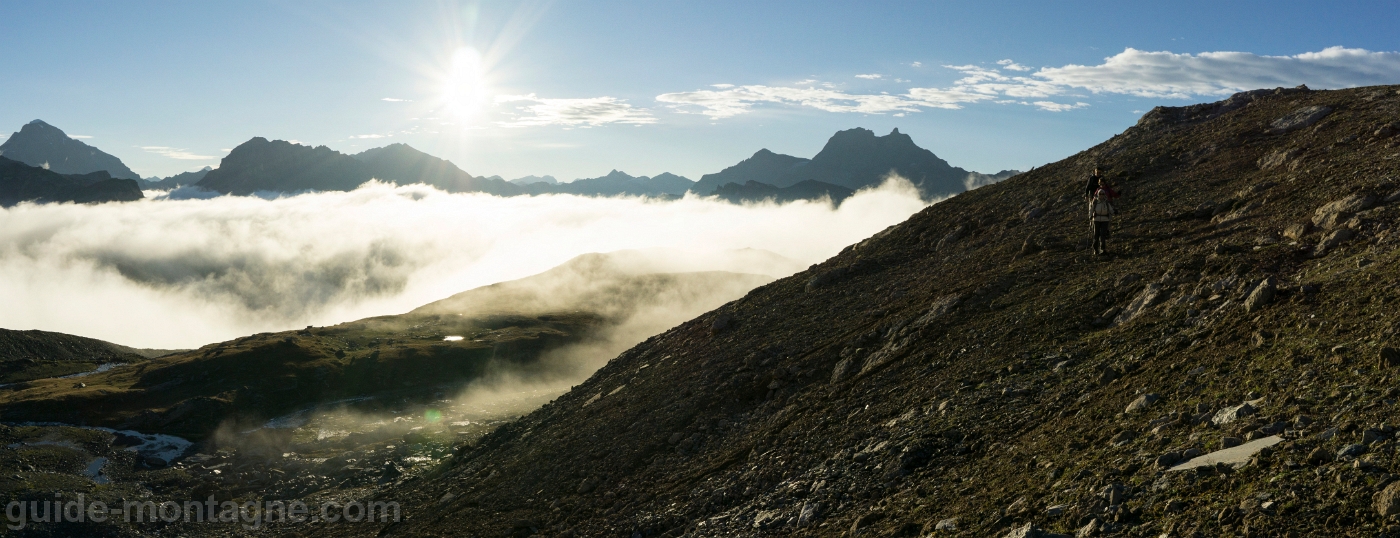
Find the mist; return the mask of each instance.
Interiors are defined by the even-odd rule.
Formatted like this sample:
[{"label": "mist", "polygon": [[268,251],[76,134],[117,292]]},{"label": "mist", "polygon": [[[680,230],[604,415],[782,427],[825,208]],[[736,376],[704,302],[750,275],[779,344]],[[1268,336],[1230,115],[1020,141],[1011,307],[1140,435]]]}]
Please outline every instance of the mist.
[{"label": "mist", "polygon": [[[901,221],[926,205],[907,181],[893,177],[878,188],[861,191],[837,207],[821,200],[737,205],[694,196],[672,201],[632,197],[600,198],[559,195],[504,198],[481,194],[450,194],[423,185],[399,186],[371,182],[351,192],[315,193],[271,199],[225,196],[207,199],[149,199],[131,203],[18,205],[0,212],[0,326],[63,332],[139,347],[188,348],[258,332],[331,324],[377,315],[400,313],[472,288],[540,273],[583,253],[664,247],[682,253],[665,270],[724,270],[782,277],[837,253],[841,248]],[[724,268],[705,263],[714,253],[745,248],[767,250],[796,262],[788,265],[727,256]]]}]

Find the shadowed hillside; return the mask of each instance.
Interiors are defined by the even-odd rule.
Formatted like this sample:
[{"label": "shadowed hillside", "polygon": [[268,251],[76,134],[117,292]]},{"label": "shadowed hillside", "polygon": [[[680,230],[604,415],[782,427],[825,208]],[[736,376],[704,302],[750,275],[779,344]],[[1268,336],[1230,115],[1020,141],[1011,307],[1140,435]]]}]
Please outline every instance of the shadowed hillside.
[{"label": "shadowed hillside", "polygon": [[[403,523],[324,527],[321,535],[579,536],[1034,536],[1052,533],[1105,536],[1391,535],[1400,501],[1395,416],[1400,358],[1396,330],[1400,153],[1397,86],[1334,91],[1262,90],[1210,104],[1155,109],[1119,136],[1069,158],[941,202],[797,275],[781,279],[629,349],[565,395],[470,445],[428,477],[367,493],[364,499],[391,499],[410,507]],[[1095,164],[1106,169],[1124,191],[1110,256],[1091,256],[1081,184]]]}]

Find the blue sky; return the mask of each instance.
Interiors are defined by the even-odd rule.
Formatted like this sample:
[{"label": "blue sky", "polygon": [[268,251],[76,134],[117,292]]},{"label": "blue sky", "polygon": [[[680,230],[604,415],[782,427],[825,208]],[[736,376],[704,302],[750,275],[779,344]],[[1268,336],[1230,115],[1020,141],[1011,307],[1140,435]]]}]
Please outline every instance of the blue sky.
[{"label": "blue sky", "polygon": [[120,158],[143,176],[170,174],[216,164],[226,151],[253,136],[292,140],[352,153],[398,141],[451,160],[474,175],[554,175],[563,179],[602,175],[615,168],[640,176],[669,171],[695,179],[741,160],[761,148],[810,158],[835,130],[864,126],[883,134],[896,127],[956,166],[987,172],[1040,165],[1073,154],[1124,130],[1150,107],[1217,100],[1235,89],[1305,83],[1317,88],[1400,82],[1400,49],[1392,27],[1400,8],[1394,1],[1358,2],[583,2],[36,2],[0,2],[0,47],[6,59],[0,93],[0,136],[38,117]]}]

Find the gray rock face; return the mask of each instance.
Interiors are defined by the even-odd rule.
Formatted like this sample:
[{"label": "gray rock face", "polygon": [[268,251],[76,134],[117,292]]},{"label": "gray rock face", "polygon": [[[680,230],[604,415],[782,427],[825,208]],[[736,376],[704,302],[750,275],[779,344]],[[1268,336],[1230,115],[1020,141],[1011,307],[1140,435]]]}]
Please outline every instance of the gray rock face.
[{"label": "gray rock face", "polygon": [[1159,400],[1158,394],[1148,393],[1140,396],[1132,402],[1126,407],[1125,412],[1129,414],[1138,412],[1144,410]]},{"label": "gray rock face", "polygon": [[799,514],[797,521],[797,527],[805,527],[810,525],[815,521],[817,512],[820,508],[820,504],[816,502],[807,501],[809,502],[804,502]]},{"label": "gray rock face", "polygon": [[1336,455],[1338,459],[1348,457],[1354,457],[1362,455],[1367,452],[1367,447],[1362,444],[1351,444],[1339,449]]},{"label": "gray rock face", "polygon": [[1134,299],[1128,306],[1123,309],[1113,321],[1112,326],[1116,326],[1131,321],[1146,312],[1148,308],[1154,304],[1163,289],[1160,283],[1151,283],[1146,286]]},{"label": "gray rock face", "polygon": [[1296,110],[1276,120],[1270,124],[1269,134],[1282,134],[1313,125],[1331,113],[1332,109],[1326,106],[1308,106]]},{"label": "gray rock face", "polygon": [[1319,257],[1324,256],[1332,250],[1354,237],[1354,232],[1348,228],[1341,228],[1331,232],[1322,238],[1317,246],[1314,250],[1314,256]]},{"label": "gray rock face", "polygon": [[958,518],[954,517],[955,518],[947,518],[937,522],[934,530],[939,531],[956,531],[958,528]]},{"label": "gray rock face", "polygon": [[1283,233],[1284,238],[1292,240],[1298,240],[1302,238],[1312,231],[1312,226],[1308,223],[1295,223],[1286,228]]},{"label": "gray rock face", "polygon": [[1176,465],[1168,470],[1173,471],[1183,471],[1205,466],[1213,466],[1220,463],[1239,466],[1247,463],[1251,457],[1266,448],[1282,442],[1282,438],[1278,436],[1270,436],[1237,446],[1212,452],[1195,457],[1183,463]]},{"label": "gray rock face", "polygon": [[1280,149],[1270,153],[1260,158],[1256,163],[1259,168],[1266,171],[1282,166],[1302,153],[1299,149],[1293,148],[1285,150]]},{"label": "gray rock face", "polygon": [[1375,496],[1374,506],[1378,513],[1383,517],[1389,517],[1400,513],[1400,480],[1390,484]]},{"label": "gray rock face", "polygon": [[1014,528],[1003,537],[1006,538],[1060,538],[1064,536],[1059,534],[1049,533],[1035,527],[1032,523],[1028,523],[1023,526]]},{"label": "gray rock face", "polygon": [[1249,403],[1239,405],[1225,408],[1220,410],[1212,417],[1211,422],[1218,426],[1228,424],[1238,419],[1254,414],[1256,409]]},{"label": "gray rock face", "polygon": [[1259,283],[1247,298],[1244,304],[1246,312],[1253,313],[1272,302],[1276,292],[1276,280],[1272,277],[1268,277]]},{"label": "gray rock face", "polygon": [[1316,210],[1312,222],[1316,226],[1325,231],[1341,227],[1354,214],[1374,207],[1378,200],[1374,195],[1358,193],[1326,204]]}]

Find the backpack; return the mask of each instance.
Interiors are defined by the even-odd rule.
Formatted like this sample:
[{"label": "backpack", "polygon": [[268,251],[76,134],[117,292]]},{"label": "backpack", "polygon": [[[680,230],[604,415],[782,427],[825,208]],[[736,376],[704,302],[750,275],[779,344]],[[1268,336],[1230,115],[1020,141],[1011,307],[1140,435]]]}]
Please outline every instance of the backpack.
[{"label": "backpack", "polygon": [[1090,218],[1103,217],[1107,217],[1113,215],[1115,211],[1111,203],[1108,201],[1107,196],[1099,196],[1097,192],[1090,203]]}]

